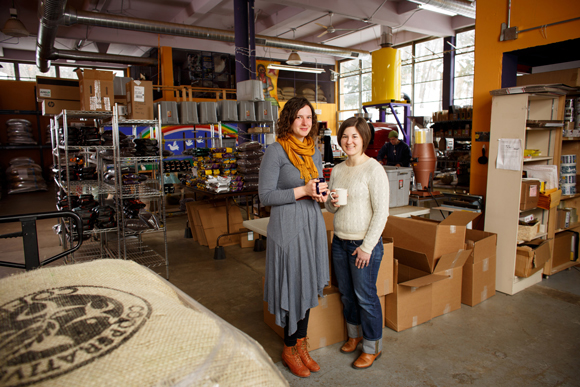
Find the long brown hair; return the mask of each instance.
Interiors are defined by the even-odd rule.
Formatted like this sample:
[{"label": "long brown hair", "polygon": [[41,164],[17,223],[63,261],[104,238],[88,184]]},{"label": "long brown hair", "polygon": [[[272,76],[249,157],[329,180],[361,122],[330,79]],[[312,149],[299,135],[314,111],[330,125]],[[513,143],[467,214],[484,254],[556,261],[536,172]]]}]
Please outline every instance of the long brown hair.
[{"label": "long brown hair", "polygon": [[312,115],[312,127],[308,135],[314,140],[318,134],[318,123],[314,108],[306,98],[300,97],[292,97],[285,105],[280,114],[277,124],[276,135],[281,138],[286,138],[292,134],[292,125],[295,120],[300,109],[307,106],[311,109]]}]

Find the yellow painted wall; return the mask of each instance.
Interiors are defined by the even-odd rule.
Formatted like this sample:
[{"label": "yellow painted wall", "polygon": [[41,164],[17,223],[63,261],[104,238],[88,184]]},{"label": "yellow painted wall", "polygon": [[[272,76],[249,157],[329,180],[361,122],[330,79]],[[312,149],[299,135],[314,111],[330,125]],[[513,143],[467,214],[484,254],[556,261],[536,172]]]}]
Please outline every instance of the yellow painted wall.
[{"label": "yellow painted wall", "polygon": [[[321,114],[318,114],[317,117],[318,121],[326,121],[328,129],[332,130],[332,135],[336,135],[338,130],[337,123],[337,105],[333,103],[312,103],[313,107],[321,110]],[[280,101],[280,105],[279,112],[282,110],[286,102],[287,101]]]},{"label": "yellow painted wall", "polygon": [[[490,131],[491,109],[491,98],[490,91],[501,87],[502,54],[506,52],[580,38],[580,20],[552,26],[546,28],[544,37],[540,29],[520,34],[516,40],[504,42],[500,42],[499,38],[502,22],[507,22],[507,8],[508,0],[484,0],[477,2],[477,13],[475,33],[475,67],[473,105],[474,109],[472,137],[470,194],[485,195],[487,183],[487,165],[482,165],[477,162],[482,153],[482,145],[488,143],[475,142],[475,131]],[[511,26],[517,26],[521,30],[569,19],[580,16],[580,0],[558,0],[550,2],[543,0],[512,0]]]}]

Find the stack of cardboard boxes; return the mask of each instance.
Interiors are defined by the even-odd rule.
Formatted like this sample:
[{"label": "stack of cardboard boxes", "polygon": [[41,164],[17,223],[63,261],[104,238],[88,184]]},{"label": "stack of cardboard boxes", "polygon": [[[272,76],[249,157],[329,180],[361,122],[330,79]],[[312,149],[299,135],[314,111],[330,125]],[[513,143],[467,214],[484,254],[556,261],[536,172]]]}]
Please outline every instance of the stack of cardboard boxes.
[{"label": "stack of cardboard boxes", "polygon": [[153,104],[152,81],[134,81],[123,77],[126,95],[115,96],[115,77],[113,72],[87,69],[80,69],[76,71],[78,80],[43,77],[37,77],[37,100],[42,103],[43,115],[58,115],[64,110],[101,111],[111,111],[115,103],[121,103],[126,104],[127,108],[126,118],[149,120],[154,119]]},{"label": "stack of cardboard boxes", "polygon": [[[189,223],[193,239],[203,246],[207,246],[212,249],[217,246],[217,237],[228,232],[228,224],[226,214],[227,212],[229,216],[229,232],[237,232],[242,228],[243,220],[240,212],[236,207],[233,211],[226,211],[226,202],[222,201],[197,201],[187,202],[186,205]],[[240,243],[240,234],[232,235],[220,238],[220,246],[228,246]]]},{"label": "stack of cardboard boxes", "polygon": [[[405,330],[460,308],[462,303],[473,306],[495,295],[496,234],[467,229],[468,224],[480,214],[469,212],[454,212],[443,223],[421,218],[404,218],[390,217],[383,233],[384,254],[377,282],[377,291],[382,305],[385,325],[396,331]],[[324,298],[319,298],[319,305],[311,310],[308,333],[312,350],[346,340],[346,330],[340,297],[330,261],[331,268],[331,285],[325,289]],[[275,324],[273,315],[268,312],[268,305],[264,301],[264,321],[283,338],[283,329]],[[329,251],[333,235],[332,214],[323,211],[326,223]]]},{"label": "stack of cardboard boxes", "polygon": [[37,101],[41,103],[42,114],[46,116],[60,114],[64,110],[80,110],[79,89],[79,80],[65,79],[38,76],[36,79],[37,81]]}]

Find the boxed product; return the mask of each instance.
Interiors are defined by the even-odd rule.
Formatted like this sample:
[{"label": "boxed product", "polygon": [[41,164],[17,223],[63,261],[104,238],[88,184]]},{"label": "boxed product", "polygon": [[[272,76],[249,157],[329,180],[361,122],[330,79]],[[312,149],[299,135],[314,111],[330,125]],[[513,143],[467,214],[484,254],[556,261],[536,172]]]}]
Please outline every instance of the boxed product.
[{"label": "boxed product", "polygon": [[126,90],[127,118],[130,119],[136,119],[153,120],[154,118],[153,103],[153,96],[152,81],[141,81],[131,80],[125,84]]},{"label": "boxed product", "polygon": [[56,115],[60,114],[64,110],[80,110],[80,101],[64,100],[43,99],[41,105],[42,114],[45,116],[52,115]]},{"label": "boxed product", "polygon": [[544,265],[550,260],[552,250],[550,246],[553,240],[537,240],[533,241],[517,246],[516,259],[515,275],[521,277],[529,277],[535,273],[543,269]]},{"label": "boxed product", "polygon": [[88,69],[78,69],[76,72],[79,79],[79,86],[81,106],[81,110],[88,111],[112,111],[112,106],[114,103],[114,73],[111,71],[103,71]]},{"label": "boxed product", "polygon": [[36,86],[37,94],[37,101],[39,102],[44,99],[57,100],[79,100],[79,80],[37,76],[36,78],[37,88]]},{"label": "boxed product", "polygon": [[540,191],[540,181],[532,179],[522,179],[522,184],[520,202],[520,211],[532,209],[537,207]]},{"label": "boxed product", "polygon": [[461,297],[461,303],[471,306],[474,306],[495,295],[496,267],[496,254],[497,234],[478,230],[466,230],[466,249],[471,249],[472,253],[463,267],[463,275]]}]

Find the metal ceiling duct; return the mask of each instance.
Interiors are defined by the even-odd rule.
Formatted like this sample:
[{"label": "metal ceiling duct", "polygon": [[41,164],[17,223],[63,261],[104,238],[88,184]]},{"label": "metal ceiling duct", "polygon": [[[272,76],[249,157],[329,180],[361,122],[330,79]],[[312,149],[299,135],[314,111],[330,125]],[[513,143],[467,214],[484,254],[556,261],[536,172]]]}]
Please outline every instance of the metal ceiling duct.
[{"label": "metal ceiling duct", "polygon": [[[119,56],[102,54],[98,56],[93,53],[79,52],[63,51],[58,51],[53,48],[57,30],[59,25],[71,26],[77,24],[100,27],[120,29],[194,38],[235,43],[235,32],[229,31],[142,19],[116,15],[70,9],[65,11],[66,0],[46,0],[40,2],[39,11],[40,22],[37,42],[36,59],[38,68],[42,72],[47,72],[50,67],[49,59],[65,59],[87,60],[118,63]],[[368,51],[346,49],[337,47],[260,35],[256,35],[256,44],[268,47],[323,54],[347,58],[360,58],[371,55]],[[132,63],[128,61],[124,63]]]},{"label": "metal ceiling duct", "polygon": [[61,21],[62,16],[64,12],[64,8],[66,4],[66,0],[47,0],[43,1],[39,1],[39,6],[38,13],[40,20],[37,38],[36,61],[37,66],[41,72],[45,73],[49,70],[50,66],[48,59],[53,50],[55,40],[58,27]]},{"label": "metal ceiling duct", "polygon": [[476,1],[450,0],[409,0],[415,3],[427,5],[455,13],[459,15],[475,19],[476,15]]},{"label": "metal ceiling duct", "polygon": [[[186,37],[235,43],[235,33],[231,31],[165,22],[134,18],[125,16],[75,10],[67,10],[64,14],[64,24],[68,26],[76,24],[120,29]],[[351,50],[339,47],[329,46],[314,43],[304,42],[261,35],[256,35],[256,45],[306,52],[316,53],[348,58],[358,58],[370,55],[369,51]]]},{"label": "metal ceiling duct", "polygon": [[83,60],[97,62],[102,62],[137,65],[144,66],[151,65],[155,65],[159,62],[154,58],[142,57],[138,57],[122,55],[103,54],[99,53],[82,51],[68,50],[53,50],[47,59],[53,60],[64,59],[81,61]]}]

